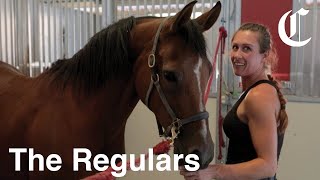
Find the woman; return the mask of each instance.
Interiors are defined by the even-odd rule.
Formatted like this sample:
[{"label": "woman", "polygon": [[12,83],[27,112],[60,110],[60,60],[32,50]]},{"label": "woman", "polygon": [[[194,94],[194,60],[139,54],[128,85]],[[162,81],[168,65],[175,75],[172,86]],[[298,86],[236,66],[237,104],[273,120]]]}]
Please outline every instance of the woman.
[{"label": "woman", "polygon": [[241,77],[242,82],[243,92],[239,99],[225,117],[223,125],[224,130],[229,140],[228,154],[226,164],[218,164],[210,165],[207,169],[191,172],[181,169],[180,174],[184,176],[186,180],[234,179],[242,179],[246,180],[253,179],[276,179],[275,176],[277,168],[277,163],[282,146],[284,133],[288,123],[288,118],[285,109],[286,102],[280,90],[279,85],[271,75],[266,74],[275,68],[277,60],[276,52],[272,45],[272,40],[271,35],[267,28],[261,24],[251,23],[245,23],[237,30],[232,39],[231,62],[233,66],[234,74]]}]

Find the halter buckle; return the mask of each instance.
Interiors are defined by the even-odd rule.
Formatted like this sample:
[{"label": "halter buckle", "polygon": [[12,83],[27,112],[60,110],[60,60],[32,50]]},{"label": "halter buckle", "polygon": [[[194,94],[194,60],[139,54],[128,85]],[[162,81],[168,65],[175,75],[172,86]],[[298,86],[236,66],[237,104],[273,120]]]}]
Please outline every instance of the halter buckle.
[{"label": "halter buckle", "polygon": [[175,138],[176,139],[180,133],[180,127],[182,126],[179,118],[177,118],[172,124],[171,132],[172,136],[172,137],[173,142]]},{"label": "halter buckle", "polygon": [[159,81],[159,75],[157,74],[153,75],[151,75],[151,81],[153,81],[153,83],[158,83]]},{"label": "halter buckle", "polygon": [[155,66],[155,54],[150,54],[148,58],[148,65],[151,69],[152,68]]}]

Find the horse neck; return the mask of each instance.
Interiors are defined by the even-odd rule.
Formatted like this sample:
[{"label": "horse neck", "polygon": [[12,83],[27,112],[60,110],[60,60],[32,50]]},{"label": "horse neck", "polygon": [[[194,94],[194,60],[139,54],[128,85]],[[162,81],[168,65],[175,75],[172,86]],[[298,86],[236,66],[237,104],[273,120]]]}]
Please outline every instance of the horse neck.
[{"label": "horse neck", "polygon": [[125,126],[128,118],[132,112],[136,105],[139,99],[135,91],[134,83],[134,79],[132,78],[126,80],[110,80],[108,83],[108,87],[101,90],[98,94],[98,96],[95,96],[88,99],[89,104],[93,104],[95,105],[88,108],[92,110],[91,114],[95,114],[96,119],[90,119],[90,121],[94,120],[95,121],[103,126],[103,139],[101,136],[101,140],[103,144],[102,152],[110,157],[114,154],[125,153]]},{"label": "horse neck", "polygon": [[[81,118],[79,119],[73,119],[77,121],[78,127],[82,127],[88,130],[82,133],[88,133],[91,138],[90,134],[100,134],[91,143],[95,145],[99,149],[95,149],[100,153],[103,153],[110,157],[114,154],[118,154],[125,153],[124,135],[127,119],[133,110],[139,100],[135,90],[134,81],[134,77],[121,80],[109,80],[104,88],[102,88],[93,93],[88,95],[84,92],[77,92],[74,87],[68,86],[62,91],[59,89],[47,89],[47,87],[52,88],[52,86],[44,85],[46,91],[54,101],[56,96],[64,101],[63,107],[71,109],[69,113],[72,118]],[[91,131],[91,129],[95,129],[95,131]]]},{"label": "horse neck", "polygon": [[94,108],[100,109],[100,113],[107,114],[106,120],[119,123],[118,125],[124,128],[127,119],[133,110],[137,103],[139,99],[135,90],[134,82],[134,78],[132,76],[131,78],[122,80],[109,80],[107,87],[102,90],[100,97],[96,97],[97,102]]}]

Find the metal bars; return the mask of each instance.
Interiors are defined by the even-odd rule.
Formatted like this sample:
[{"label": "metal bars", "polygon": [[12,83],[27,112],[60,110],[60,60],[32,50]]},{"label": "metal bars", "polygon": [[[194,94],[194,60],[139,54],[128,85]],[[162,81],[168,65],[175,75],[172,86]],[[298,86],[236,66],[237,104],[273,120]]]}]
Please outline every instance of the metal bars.
[{"label": "metal bars", "polygon": [[[87,43],[90,38],[103,27],[114,22],[112,15],[112,5],[113,1],[102,0],[23,0],[0,0],[0,59],[14,66],[19,69],[24,73],[30,76],[35,76],[44,71],[44,69],[50,66],[52,62],[56,61],[57,59],[70,58]],[[107,12],[108,7],[108,14],[102,12]]]},{"label": "metal bars", "polygon": [[[188,0],[123,0],[116,1],[110,0],[14,0],[0,0],[0,20],[1,24],[0,31],[0,58],[1,60],[13,65],[27,75],[34,76],[38,75],[51,65],[55,61],[59,59],[66,59],[71,57],[85,45],[92,36],[103,28],[111,24],[120,19],[130,16],[148,16],[152,15],[162,17],[172,16],[184,7]],[[203,0],[196,4],[192,18],[195,18],[203,12],[208,10],[215,4],[210,0]],[[208,48],[210,57],[212,50],[212,46],[211,41],[215,42],[211,35],[212,31],[216,31],[216,28],[205,34],[211,39]]]}]

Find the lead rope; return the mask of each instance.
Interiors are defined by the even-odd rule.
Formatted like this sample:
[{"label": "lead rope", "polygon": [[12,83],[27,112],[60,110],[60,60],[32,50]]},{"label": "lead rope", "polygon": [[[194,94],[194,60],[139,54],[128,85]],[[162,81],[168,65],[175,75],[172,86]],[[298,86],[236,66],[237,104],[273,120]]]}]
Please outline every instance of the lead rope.
[{"label": "lead rope", "polygon": [[[85,178],[82,180],[115,180],[115,177],[110,173],[114,171],[116,171],[110,166],[107,170]],[[171,145],[171,140],[163,140],[163,141],[159,143],[155,146],[153,148],[153,154],[156,155],[167,153],[169,152]],[[141,159],[140,158],[136,158],[134,163],[136,166],[140,164]],[[130,170],[130,161],[128,161],[126,165],[127,170]],[[144,157],[145,160],[148,159],[149,155],[147,152],[146,155]],[[117,165],[118,167],[122,165],[122,162],[118,162]]]},{"label": "lead rope", "polygon": [[227,32],[223,25],[219,29],[219,36],[215,51],[215,53],[213,57],[212,68],[213,66],[213,72],[210,77],[208,83],[204,99],[206,104],[209,94],[213,78],[214,73],[216,69],[216,65],[219,47],[220,47],[220,57],[219,82],[219,86],[218,105],[218,135],[219,141],[218,150],[219,148],[218,156],[218,160],[221,160],[223,156],[222,153],[222,148],[225,147],[225,143],[223,137],[223,132],[222,127],[223,123],[222,110],[222,98],[221,100],[222,94],[222,60],[225,49],[225,40],[227,36]]},{"label": "lead rope", "polygon": [[219,28],[219,31],[220,33],[223,38],[221,41],[220,56],[220,69],[219,88],[220,89],[219,94],[219,99],[218,120],[218,130],[219,146],[218,144],[219,149],[218,160],[221,160],[223,156],[222,149],[223,148],[225,147],[225,142],[223,136],[223,120],[224,118],[222,116],[222,78],[222,62],[223,56],[225,49],[225,40],[227,36],[227,33],[224,27],[223,26]]}]

